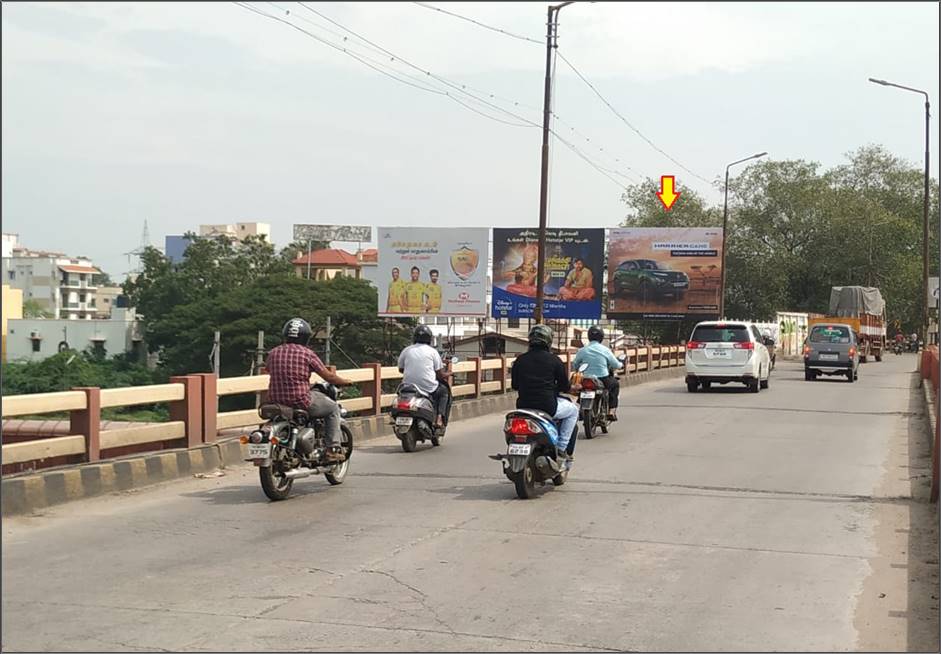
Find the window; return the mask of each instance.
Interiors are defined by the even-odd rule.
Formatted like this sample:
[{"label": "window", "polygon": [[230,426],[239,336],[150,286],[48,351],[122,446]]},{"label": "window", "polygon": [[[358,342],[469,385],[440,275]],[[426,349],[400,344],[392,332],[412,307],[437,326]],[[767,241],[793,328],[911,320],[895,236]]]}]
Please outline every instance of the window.
[{"label": "window", "polygon": [[10,281],[15,280],[16,276],[16,274],[14,270],[9,270],[8,273],[8,277]]},{"label": "window", "polygon": [[742,343],[750,341],[748,330],[745,325],[737,324],[730,324],[728,325],[702,325],[696,327],[690,340],[697,342],[738,342]]},{"label": "window", "polygon": [[41,339],[37,338],[33,338],[32,341],[32,352],[36,353],[40,352],[41,344]]},{"label": "window", "polygon": [[85,303],[86,301],[86,295],[85,293],[81,293],[79,296],[79,302],[81,303]]},{"label": "window", "polygon": [[93,341],[93,354],[96,356],[104,357],[106,353],[104,341],[98,340]]},{"label": "window", "polygon": [[810,336],[810,341],[816,343],[850,343],[850,330],[844,326],[828,326],[818,325],[813,327]]}]

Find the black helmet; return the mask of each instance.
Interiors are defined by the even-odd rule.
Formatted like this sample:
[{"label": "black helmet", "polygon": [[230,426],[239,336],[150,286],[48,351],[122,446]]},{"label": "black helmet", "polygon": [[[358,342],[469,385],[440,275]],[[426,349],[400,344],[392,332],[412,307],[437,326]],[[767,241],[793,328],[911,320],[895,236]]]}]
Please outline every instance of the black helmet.
[{"label": "black helmet", "polygon": [[547,348],[547,349],[551,347],[553,338],[552,330],[547,326],[542,324],[537,324],[530,330],[528,338],[530,346],[538,346]]},{"label": "black helmet", "polygon": [[425,325],[418,325],[413,332],[413,343],[431,344],[433,337],[430,328]]},{"label": "black helmet", "polygon": [[282,339],[287,343],[295,343],[307,346],[312,335],[312,330],[310,324],[301,318],[295,317],[286,322],[282,330]]},{"label": "black helmet", "polygon": [[603,331],[598,325],[592,325],[588,330],[588,340],[593,341],[602,342],[605,336]]}]

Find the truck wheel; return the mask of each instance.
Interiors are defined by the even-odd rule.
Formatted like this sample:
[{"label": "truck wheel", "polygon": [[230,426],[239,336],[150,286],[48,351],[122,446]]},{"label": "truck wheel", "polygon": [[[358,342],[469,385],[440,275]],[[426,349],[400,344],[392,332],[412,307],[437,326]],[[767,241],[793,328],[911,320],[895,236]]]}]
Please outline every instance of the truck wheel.
[{"label": "truck wheel", "polygon": [[698,389],[699,384],[695,381],[687,381],[686,385],[687,385],[688,392],[693,393],[695,393]]}]

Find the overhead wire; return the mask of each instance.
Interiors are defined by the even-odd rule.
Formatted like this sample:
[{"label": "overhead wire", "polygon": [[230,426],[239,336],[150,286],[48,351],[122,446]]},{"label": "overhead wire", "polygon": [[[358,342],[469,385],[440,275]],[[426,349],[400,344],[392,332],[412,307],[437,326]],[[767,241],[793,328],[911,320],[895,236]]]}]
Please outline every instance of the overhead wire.
[{"label": "overhead wire", "polygon": [[[423,91],[446,97],[481,116],[502,124],[517,127],[543,127],[538,123],[468,92],[469,85],[454,83],[412,63],[360,35],[341,24],[300,2],[301,6],[347,32],[369,46],[371,50],[389,57],[391,61],[398,61],[424,74],[423,84],[418,83],[415,76],[395,69],[387,64],[344,46],[337,45],[287,20],[259,10],[244,2],[235,1],[234,4],[260,16],[280,22],[333,49],[347,55],[373,70],[394,80]],[[633,177],[611,168],[600,165],[550,126],[550,133],[580,158],[623,189],[625,185],[611,175],[617,175],[629,180]],[[515,123],[490,115],[471,105],[472,101],[522,122]],[[432,82],[426,82],[428,77],[463,94],[466,98],[460,98],[451,92],[432,87]],[[345,40],[344,36],[309,20],[299,14],[294,14],[298,18]],[[518,106],[532,107],[494,94],[487,95]],[[565,121],[559,120],[570,127],[572,131],[591,141]],[[271,2],[268,4],[287,14],[291,13]],[[383,67],[395,72],[390,73]],[[488,92],[474,89],[481,93]],[[632,172],[630,167],[622,164]],[[559,118],[552,112],[553,117]]]},{"label": "overhead wire", "polygon": [[664,156],[683,170],[698,179],[708,184],[713,185],[712,181],[705,178],[691,170],[659,147],[624,117],[599,91],[562,53],[557,54],[568,66],[595,94],[619,119],[655,150]]},{"label": "overhead wire", "polygon": [[519,40],[543,45],[544,41],[513,33],[503,29],[491,26],[472,18],[467,17],[457,13],[442,9],[426,3],[417,2],[412,3],[427,9],[436,11],[474,24],[489,30],[503,34]]}]

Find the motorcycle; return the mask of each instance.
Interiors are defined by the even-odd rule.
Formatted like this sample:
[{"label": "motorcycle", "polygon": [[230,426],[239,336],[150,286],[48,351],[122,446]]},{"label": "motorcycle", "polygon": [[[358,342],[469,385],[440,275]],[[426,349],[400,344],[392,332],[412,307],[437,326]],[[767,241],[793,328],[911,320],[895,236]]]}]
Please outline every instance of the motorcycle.
[{"label": "motorcycle", "polygon": [[898,355],[902,354],[904,350],[902,342],[896,341],[893,347],[893,350],[894,354]]},{"label": "motorcycle", "polygon": [[[400,440],[403,451],[408,452],[414,452],[418,442],[430,441],[433,447],[438,447],[445,435],[446,426],[436,427],[436,410],[430,395],[422,391],[413,384],[400,384],[396,390],[396,396],[391,409],[391,422],[396,437]],[[458,361],[457,357],[453,357],[447,360],[453,363]]]},{"label": "motorcycle", "polygon": [[585,376],[584,372],[589,364],[582,364],[578,370],[581,377],[579,397],[580,409],[580,419],[584,427],[584,434],[587,439],[594,439],[595,428],[599,428],[603,434],[608,434],[609,417],[609,398],[607,390],[599,378],[591,376]]},{"label": "motorcycle", "polygon": [[[569,472],[567,462],[561,459],[557,449],[559,438],[558,426],[549,414],[538,410],[519,409],[506,413],[504,429],[507,452],[488,456],[489,458],[503,462],[503,473],[514,483],[517,496],[521,499],[533,498],[536,484],[544,485],[550,481],[555,486],[562,486],[565,482]],[[567,398],[560,397],[558,401],[572,401]],[[571,437],[575,438],[576,427]]]},{"label": "motorcycle", "polygon": [[[342,462],[329,462],[325,458],[327,448],[324,436],[324,419],[313,417],[305,410],[277,404],[264,404],[259,407],[259,416],[266,421],[260,428],[240,438],[240,442],[247,447],[246,461],[251,461],[259,470],[260,482],[264,493],[272,501],[285,500],[289,495],[295,480],[322,473],[331,485],[342,484],[348,472],[353,446],[352,434],[344,419],[348,412],[341,407],[341,445],[345,458]],[[318,383],[313,388],[336,401],[338,392],[332,384]]]}]

